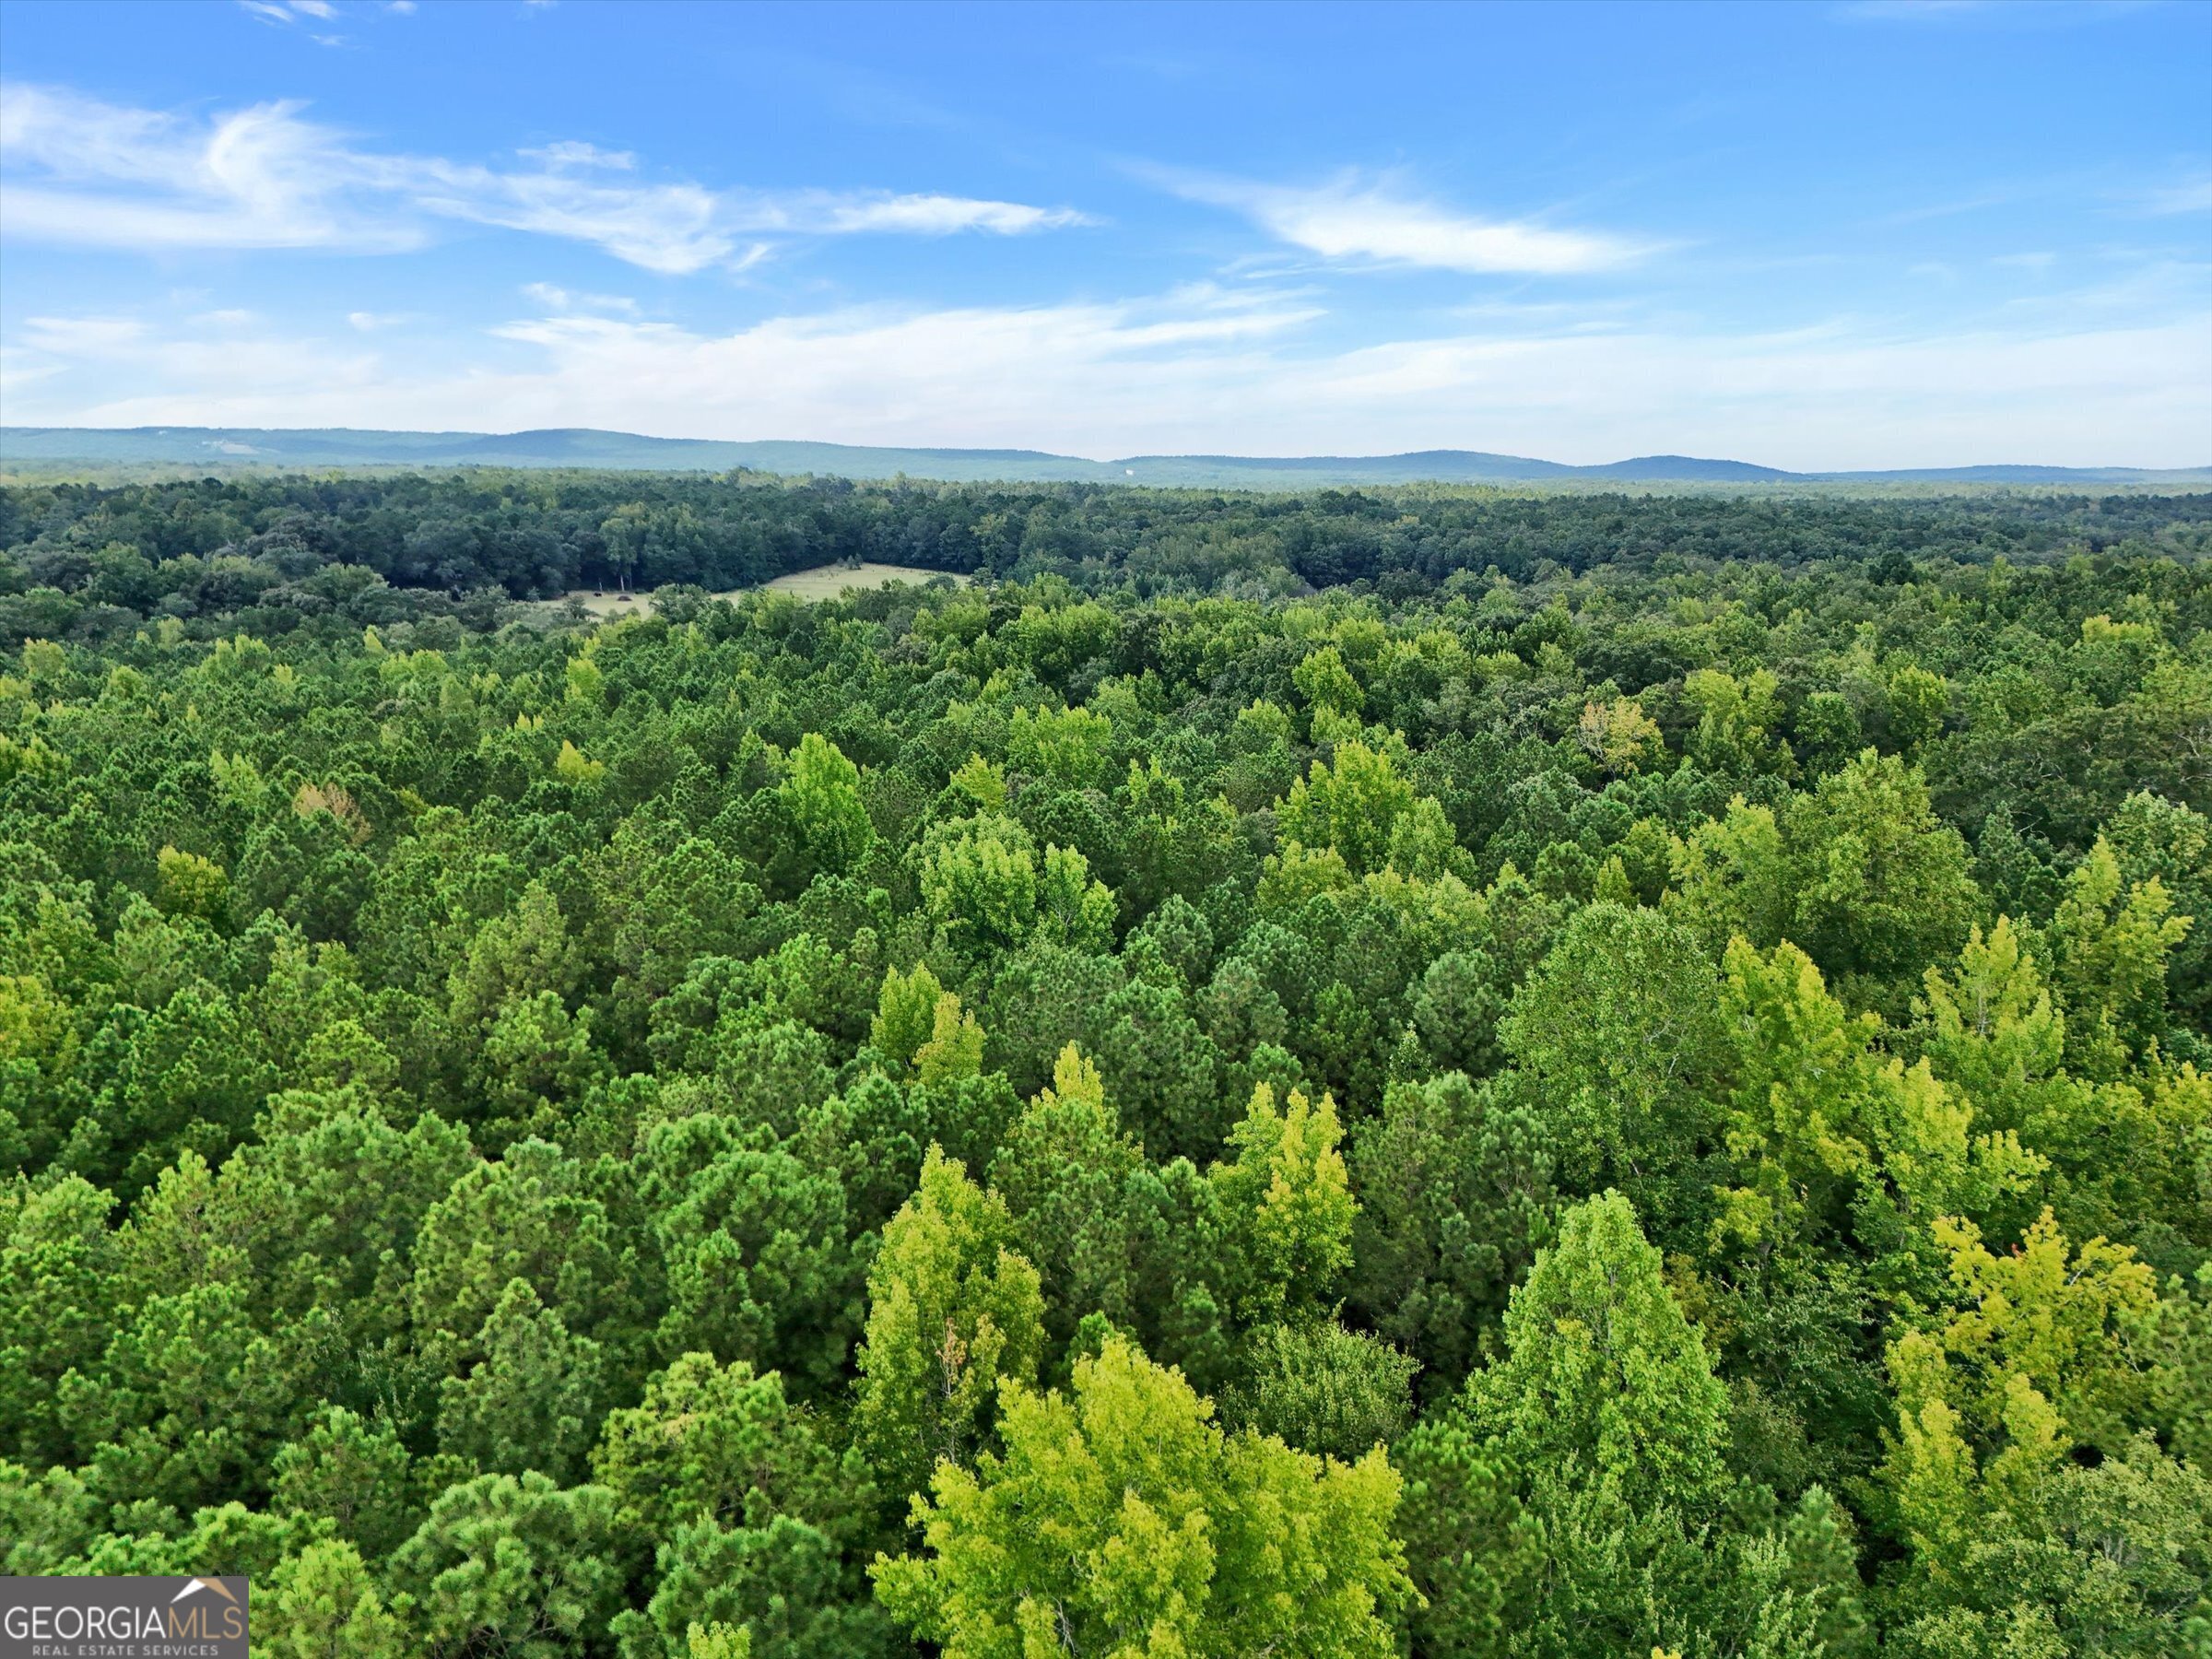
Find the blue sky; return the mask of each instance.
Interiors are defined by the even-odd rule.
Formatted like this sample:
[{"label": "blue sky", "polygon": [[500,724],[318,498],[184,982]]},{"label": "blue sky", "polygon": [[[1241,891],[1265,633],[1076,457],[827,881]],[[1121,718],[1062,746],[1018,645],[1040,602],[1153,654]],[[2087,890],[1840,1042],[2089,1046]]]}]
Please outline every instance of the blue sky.
[{"label": "blue sky", "polygon": [[276,0],[61,5],[9,0],[0,43],[0,417],[14,424],[340,425],[497,430],[577,424],[665,435],[1042,448],[1101,457],[1140,453],[1364,453],[1455,446],[1588,462],[1672,451],[1815,468],[1986,463],[2186,465],[2212,463],[2212,5],[1888,4],[1691,6],[772,6]]}]

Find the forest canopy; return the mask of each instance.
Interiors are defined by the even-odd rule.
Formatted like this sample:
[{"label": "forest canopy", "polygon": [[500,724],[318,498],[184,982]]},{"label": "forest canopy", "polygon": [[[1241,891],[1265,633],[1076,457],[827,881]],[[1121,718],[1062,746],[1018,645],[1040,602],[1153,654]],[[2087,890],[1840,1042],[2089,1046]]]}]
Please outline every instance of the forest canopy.
[{"label": "forest canopy", "polygon": [[[1110,488],[484,473],[0,489],[0,1571],[251,1574],[255,1639],[277,1654],[825,1658],[885,1654],[2059,1656],[2212,1649],[2212,498],[1550,496],[1420,488],[1262,497]],[[965,576],[824,600],[712,592],[864,558]],[[540,602],[594,585],[660,590],[655,607],[607,623]]]}]

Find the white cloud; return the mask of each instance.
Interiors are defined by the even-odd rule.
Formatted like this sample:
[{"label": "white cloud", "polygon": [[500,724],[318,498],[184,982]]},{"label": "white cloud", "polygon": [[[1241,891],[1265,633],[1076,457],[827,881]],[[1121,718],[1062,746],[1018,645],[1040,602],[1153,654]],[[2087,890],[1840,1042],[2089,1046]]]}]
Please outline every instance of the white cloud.
[{"label": "white cloud", "polygon": [[538,160],[550,168],[571,167],[595,167],[624,171],[633,170],[637,160],[633,152],[604,150],[587,142],[574,141],[558,141],[543,147],[521,149],[517,153],[526,159]]},{"label": "white cloud", "polygon": [[725,260],[736,250],[736,240],[720,224],[721,206],[715,194],[694,184],[632,185],[598,183],[564,166],[531,172],[509,172],[436,160],[407,160],[394,166],[394,187],[407,194],[418,207],[443,217],[590,242],[629,263],[665,275],[688,275]]},{"label": "white cloud", "polygon": [[635,315],[640,311],[637,302],[629,297],[577,292],[547,282],[534,282],[524,286],[521,291],[524,297],[552,314],[565,314],[582,312],[608,312]]},{"label": "white cloud", "polygon": [[322,248],[394,252],[429,240],[428,220],[444,218],[584,241],[629,263],[665,275],[688,275],[717,265],[741,268],[764,255],[758,235],[1020,233],[1083,222],[1071,211],[938,194],[895,195],[881,192],[718,192],[693,182],[653,182],[635,178],[636,158],[572,140],[520,152],[524,166],[507,169],[361,148],[337,131],[306,120],[298,102],[270,102],[202,120],[104,103],[65,89],[16,85],[0,88],[0,146],[9,175],[0,182],[8,238],[135,250]]},{"label": "white cloud", "polygon": [[1316,352],[1306,328],[1320,315],[1300,295],[1230,295],[1202,288],[1124,301],[911,312],[865,310],[780,316],[724,333],[580,309],[578,295],[532,293],[544,312],[502,326],[481,353],[401,361],[356,344],[251,335],[214,342],[192,328],[155,328],[128,318],[38,319],[9,347],[6,391],[12,420],[41,424],[348,425],[443,429],[457,421],[488,431],[579,424],[675,436],[1044,448],[1100,457],[1138,453],[1357,453],[1463,446],[1588,463],[1653,452],[1696,453],[1812,469],[1987,463],[2180,465],[2212,460],[2212,335],[2194,311],[2102,317],[2055,300],[2043,312],[1969,332],[1912,332],[1844,319],[1784,332],[1723,333],[1630,323],[1600,335],[1547,316],[1470,320],[1450,334]]},{"label": "white cloud", "polygon": [[399,312],[384,313],[367,311],[353,311],[347,313],[347,324],[358,332],[365,334],[399,325],[414,319],[414,313]]},{"label": "white cloud", "polygon": [[148,332],[142,321],[132,317],[89,315],[76,317],[33,316],[25,321],[23,344],[32,350],[65,358],[96,359],[135,346]]},{"label": "white cloud", "polygon": [[390,203],[355,199],[363,168],[334,132],[300,119],[298,103],[267,102],[198,124],[164,113],[110,105],[61,89],[12,85],[0,88],[0,145],[11,175],[0,181],[7,238],[150,250],[204,247],[243,249],[325,247],[383,252],[420,245],[422,232]]},{"label": "white cloud", "polygon": [[1496,220],[1467,215],[1404,194],[1385,182],[1347,173],[1322,186],[1300,188],[1154,170],[1148,174],[1183,197],[1236,210],[1280,241],[1333,260],[1433,267],[1470,273],[1581,273],[1632,263],[1650,250],[1629,240],[1596,232],[1555,229],[1522,220]]},{"label": "white cloud", "polygon": [[296,13],[324,20],[330,20],[337,17],[335,7],[326,0],[288,0],[289,7]]},{"label": "white cloud", "polygon": [[[939,236],[974,229],[1006,235],[1092,223],[1088,217],[1069,209],[1046,209],[1020,204],[931,194],[905,194],[850,197],[823,196],[810,207],[802,203],[794,217],[798,225],[839,232],[889,231]],[[752,228],[768,230],[781,227],[765,221]]]},{"label": "white cloud", "polygon": [[2212,213],[2212,173],[2206,173],[2169,185],[2147,190],[2140,198],[2143,211],[2159,216]]}]

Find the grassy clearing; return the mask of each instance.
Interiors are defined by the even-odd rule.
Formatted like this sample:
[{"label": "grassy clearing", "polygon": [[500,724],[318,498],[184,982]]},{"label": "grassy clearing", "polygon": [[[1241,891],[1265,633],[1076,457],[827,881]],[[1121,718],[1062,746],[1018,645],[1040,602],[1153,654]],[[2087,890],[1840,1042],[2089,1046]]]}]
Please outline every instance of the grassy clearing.
[{"label": "grassy clearing", "polygon": [[[788,593],[806,602],[833,598],[852,590],[865,590],[896,582],[920,585],[943,575],[964,586],[970,579],[966,576],[921,568],[865,561],[856,566],[826,565],[776,578],[762,585],[769,591]],[[580,588],[569,591],[560,600],[543,602],[549,610],[575,600],[594,617],[603,619],[651,611],[653,603],[652,594],[629,594]],[[734,599],[749,589],[735,588],[713,593],[711,597]]]},{"label": "grassy clearing", "polygon": [[[853,567],[828,565],[775,578],[764,585],[770,591],[789,593],[808,601],[835,597],[850,590],[873,588],[897,581],[919,585],[948,573],[922,568],[864,561]],[[954,573],[949,579],[964,586],[969,578]]]}]

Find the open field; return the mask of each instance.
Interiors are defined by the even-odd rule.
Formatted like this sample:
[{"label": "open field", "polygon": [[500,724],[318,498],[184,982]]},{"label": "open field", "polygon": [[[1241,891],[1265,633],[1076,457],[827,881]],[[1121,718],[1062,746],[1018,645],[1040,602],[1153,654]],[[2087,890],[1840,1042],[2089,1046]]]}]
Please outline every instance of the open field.
[{"label": "open field", "polygon": [[947,576],[957,584],[965,585],[970,579],[964,575],[887,563],[863,562],[853,567],[822,566],[776,578],[765,584],[768,591],[790,593],[808,601],[834,597],[853,589],[865,590],[896,582],[920,585],[940,576]]},{"label": "open field", "polygon": [[[970,579],[966,575],[887,563],[864,562],[856,566],[826,565],[781,576],[762,584],[768,591],[788,593],[808,602],[836,597],[849,591],[868,589],[897,582],[920,585],[940,576],[964,586]],[[573,600],[602,619],[652,609],[653,594],[578,588],[569,591],[560,600],[542,602],[550,609]],[[740,587],[715,591],[710,597],[733,599],[750,589]]]}]

